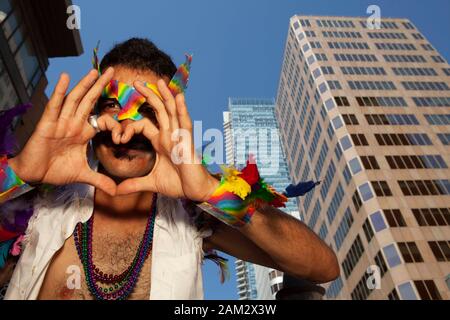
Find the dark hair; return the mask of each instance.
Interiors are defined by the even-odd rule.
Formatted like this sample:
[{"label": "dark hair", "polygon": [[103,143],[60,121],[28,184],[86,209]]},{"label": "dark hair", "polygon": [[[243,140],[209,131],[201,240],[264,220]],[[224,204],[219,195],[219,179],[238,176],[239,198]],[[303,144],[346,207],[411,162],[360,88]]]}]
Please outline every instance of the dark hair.
[{"label": "dark hair", "polygon": [[167,76],[169,79],[173,77],[177,69],[170,56],[158,48],[154,43],[147,39],[141,38],[132,38],[123,42],[116,44],[103,58],[100,65],[100,69],[103,71],[111,66],[124,66],[132,69],[145,70],[150,70],[160,77]]}]

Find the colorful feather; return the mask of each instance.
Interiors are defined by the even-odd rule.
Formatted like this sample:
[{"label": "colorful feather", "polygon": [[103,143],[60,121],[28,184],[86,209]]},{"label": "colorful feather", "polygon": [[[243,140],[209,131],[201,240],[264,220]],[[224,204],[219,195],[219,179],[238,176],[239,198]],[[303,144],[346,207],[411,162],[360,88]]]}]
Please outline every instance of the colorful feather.
[{"label": "colorful feather", "polygon": [[311,180],[309,181],[303,182],[299,182],[297,185],[291,184],[287,186],[285,191],[283,194],[288,198],[298,197],[304,195],[313,189],[318,185],[320,184],[320,181],[315,182]]},{"label": "colorful feather", "polygon": [[0,116],[0,155],[12,154],[16,152],[18,147],[16,140],[13,134],[9,128],[13,121],[15,117],[25,114],[27,110],[31,108],[32,104],[28,103],[26,104],[18,105],[7,110],[2,112]]},{"label": "colorful feather", "polygon": [[94,69],[98,70],[99,75],[101,75],[100,65],[99,62],[98,53],[100,42],[99,40],[97,43],[97,45],[93,50],[93,52],[92,65]]},{"label": "colorful feather", "polygon": [[205,259],[208,259],[215,263],[219,267],[220,277],[220,281],[222,285],[227,279],[228,281],[230,274],[228,264],[228,259],[219,256],[215,250],[212,250],[205,254]]},{"label": "colorful feather", "polygon": [[12,239],[4,242],[0,242],[0,270],[5,266],[8,256],[13,245],[15,241],[15,239]]}]

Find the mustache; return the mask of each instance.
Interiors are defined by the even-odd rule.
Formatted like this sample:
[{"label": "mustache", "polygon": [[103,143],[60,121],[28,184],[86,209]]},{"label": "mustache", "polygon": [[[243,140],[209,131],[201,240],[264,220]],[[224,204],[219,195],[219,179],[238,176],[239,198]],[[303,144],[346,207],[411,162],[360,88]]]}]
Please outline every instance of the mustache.
[{"label": "mustache", "polygon": [[93,140],[94,144],[98,145],[102,144],[108,147],[118,150],[130,149],[142,151],[147,152],[153,152],[154,149],[150,141],[146,137],[141,134],[135,135],[130,139],[130,141],[124,144],[120,144],[118,145],[113,142],[111,136],[111,132],[107,131],[104,131],[97,133]]}]

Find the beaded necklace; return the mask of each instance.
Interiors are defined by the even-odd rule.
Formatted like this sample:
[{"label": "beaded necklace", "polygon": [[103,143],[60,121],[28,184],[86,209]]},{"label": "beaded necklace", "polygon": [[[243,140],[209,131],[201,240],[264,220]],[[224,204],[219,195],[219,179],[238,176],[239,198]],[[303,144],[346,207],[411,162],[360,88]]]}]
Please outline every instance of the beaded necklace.
[{"label": "beaded necklace", "polygon": [[152,248],[153,234],[155,219],[157,212],[157,196],[155,193],[153,196],[151,208],[146,227],[143,237],[140,242],[136,255],[129,267],[119,275],[108,274],[104,273],[93,263],[92,254],[92,236],[94,215],[85,223],[78,223],[74,232],[74,239],[76,248],[85,272],[86,282],[90,292],[98,300],[124,300],[131,294],[137,282],[142,267]]}]

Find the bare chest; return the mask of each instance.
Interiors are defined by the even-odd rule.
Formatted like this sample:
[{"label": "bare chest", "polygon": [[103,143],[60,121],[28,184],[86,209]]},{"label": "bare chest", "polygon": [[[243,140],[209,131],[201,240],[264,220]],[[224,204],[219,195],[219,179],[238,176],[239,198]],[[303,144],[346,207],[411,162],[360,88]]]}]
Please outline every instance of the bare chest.
[{"label": "bare chest", "polygon": [[[94,298],[89,291],[86,281],[85,273],[82,265],[77,253],[73,236],[65,241],[65,245],[55,254],[47,271],[38,299],[75,300],[91,300]],[[140,232],[130,233],[126,235],[118,236],[106,231],[100,231],[93,233],[92,254],[94,264],[104,273],[116,275],[120,274],[129,267],[135,257],[142,235]],[[149,299],[151,283],[151,252],[145,261],[140,273],[135,287],[128,299],[134,299],[145,300]]]}]

